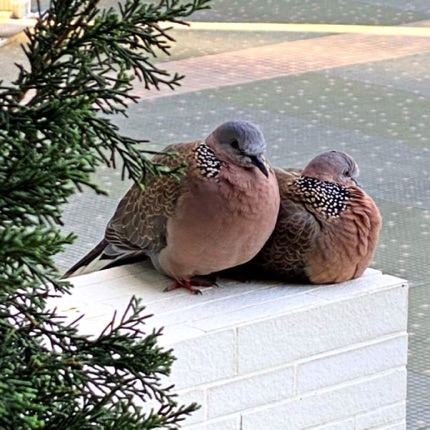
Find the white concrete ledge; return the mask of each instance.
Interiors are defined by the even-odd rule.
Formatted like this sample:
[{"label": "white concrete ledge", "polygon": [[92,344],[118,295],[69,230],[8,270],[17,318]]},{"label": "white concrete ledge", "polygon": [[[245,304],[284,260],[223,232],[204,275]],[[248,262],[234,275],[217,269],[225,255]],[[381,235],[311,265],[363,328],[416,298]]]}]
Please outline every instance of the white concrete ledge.
[{"label": "white concrete ledge", "polygon": [[335,286],[295,286],[272,282],[245,284],[221,279],[218,287],[204,289],[203,295],[193,296],[186,291],[162,292],[169,280],[157,274],[148,264],[137,264],[72,278],[75,288],[72,295],[56,301],[59,311],[73,318],[85,312],[81,327],[84,332],[96,334],[109,322],[115,309],[122,311],[133,294],[142,298],[152,316],[148,321],[149,328],[165,327],[160,343],[173,348],[177,358],[169,382],[174,383],[182,401],[196,401],[203,406],[186,423],[185,428],[191,430],[270,430],[321,429],[328,430],[405,429],[406,370],[407,352],[407,282],[370,269],[359,279]]}]

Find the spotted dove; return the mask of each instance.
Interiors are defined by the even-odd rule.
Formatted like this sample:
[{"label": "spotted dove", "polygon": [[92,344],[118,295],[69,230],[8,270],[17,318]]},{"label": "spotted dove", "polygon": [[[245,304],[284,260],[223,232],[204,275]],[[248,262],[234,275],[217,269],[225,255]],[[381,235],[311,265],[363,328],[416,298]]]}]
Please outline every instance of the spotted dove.
[{"label": "spotted dove", "polygon": [[[166,148],[163,154],[155,156],[153,161],[176,169],[184,160],[187,166],[186,173],[180,180],[170,175],[154,175],[144,181],[144,190],[134,184],[120,202],[106,229],[104,239],[87,255],[66,272],[63,277],[69,277],[113,266],[131,257],[148,256],[158,271],[172,278],[174,282],[166,290],[184,287],[195,293],[199,292],[196,286],[207,285],[202,276],[247,262],[258,253],[273,231],[276,222],[280,201],[276,176],[264,156],[266,144],[262,133],[258,127],[247,121],[229,121],[219,126],[203,141],[172,145]],[[171,151],[178,153],[177,157],[170,156]]]},{"label": "spotted dove", "polygon": [[378,239],[382,221],[380,213],[374,201],[357,184],[355,180],[359,172],[357,164],[348,154],[340,151],[328,151],[314,158],[303,171],[292,169],[275,169],[280,189],[281,204],[277,222],[274,232],[259,254],[249,263],[240,268],[240,274],[250,270],[271,274],[284,279],[292,277],[304,278],[312,283],[319,284],[343,282],[361,276],[371,261]]}]

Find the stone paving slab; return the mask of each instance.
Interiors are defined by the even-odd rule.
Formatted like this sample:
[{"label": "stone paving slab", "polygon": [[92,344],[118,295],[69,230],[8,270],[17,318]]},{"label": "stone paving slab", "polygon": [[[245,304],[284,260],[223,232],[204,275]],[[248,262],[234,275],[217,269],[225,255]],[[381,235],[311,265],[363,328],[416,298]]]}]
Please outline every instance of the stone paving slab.
[{"label": "stone paving slab", "polygon": [[136,83],[134,93],[146,100],[165,96],[169,96],[224,86],[235,85],[252,82],[259,80],[323,70],[345,66],[400,58],[406,56],[430,52],[430,38],[422,37],[406,37],[345,34],[296,41],[292,41],[200,57],[168,62],[163,66],[170,71],[186,76],[182,87],[177,88],[173,94],[170,89],[162,87],[160,91],[147,91],[144,86]]},{"label": "stone paving slab", "polygon": [[[235,40],[232,52],[222,52],[222,45],[229,46],[230,33],[217,34],[213,41],[217,49],[211,48],[211,35],[207,32],[198,57],[186,58],[197,51],[181,52],[182,57],[158,65],[187,75],[182,87],[174,92],[167,90],[146,92],[138,85],[135,93],[144,96],[139,104],[130,106],[130,118],[121,121],[121,129],[140,138],[150,137],[154,142],[151,147],[159,147],[171,142],[202,137],[217,123],[233,115],[253,120],[262,125],[271,147],[271,156],[278,165],[301,165],[318,152],[334,147],[350,151],[361,165],[363,184],[377,199],[384,216],[384,228],[374,265],[385,272],[412,279],[410,313],[411,349],[410,364],[414,377],[410,380],[409,430],[430,426],[430,397],[420,395],[424,390],[430,391],[427,377],[430,372],[428,345],[429,334],[427,308],[430,304],[429,268],[428,264],[430,224],[429,199],[429,145],[430,127],[428,109],[430,98],[428,64],[430,60],[429,38],[358,35],[321,35],[311,38],[300,35],[298,40],[289,35],[286,41],[269,33],[259,38],[259,47],[250,48],[252,41],[240,42],[241,37],[253,38],[253,33],[230,36]],[[117,173],[101,169],[97,176],[111,190],[112,198],[97,197],[89,192],[74,198],[66,213],[67,227],[80,233],[80,240],[61,262],[65,267],[77,259],[100,238],[110,214],[127,185],[120,182]],[[430,6],[421,1],[403,2],[399,0],[370,1],[383,11],[382,3],[400,12],[397,20],[419,26],[430,26],[430,21],[414,22],[411,18],[430,11]],[[12,78],[17,71],[7,65],[23,58],[17,45],[12,43],[1,47],[2,78]],[[414,14],[401,14],[402,9],[414,7]],[[315,2],[300,2],[304,10]],[[187,32],[184,43],[192,39],[192,32]],[[329,2],[333,14],[335,2]],[[231,14],[239,13],[232,7]],[[376,20],[382,17],[379,11]]]}]

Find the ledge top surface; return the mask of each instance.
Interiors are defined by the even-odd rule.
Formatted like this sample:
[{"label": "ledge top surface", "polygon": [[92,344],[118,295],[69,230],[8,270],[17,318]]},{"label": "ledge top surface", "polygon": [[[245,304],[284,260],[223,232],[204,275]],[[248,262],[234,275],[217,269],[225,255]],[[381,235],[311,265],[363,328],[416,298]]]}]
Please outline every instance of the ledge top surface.
[{"label": "ledge top surface", "polygon": [[79,326],[82,333],[97,335],[111,320],[115,310],[121,316],[132,296],[140,297],[148,313],[154,316],[147,320],[146,332],[156,328],[164,327],[162,339],[164,344],[170,344],[211,332],[304,309],[323,305],[330,301],[346,300],[400,286],[408,286],[405,280],[388,275],[384,275],[379,271],[368,268],[361,278],[340,284],[332,285],[288,284],[278,281],[264,280],[248,282],[240,282],[229,279],[219,279],[218,286],[202,288],[202,295],[194,295],[183,289],[164,293],[164,288],[172,281],[154,271],[150,263],[146,262],[115,268],[75,277],[69,279],[73,285],[72,294],[51,300],[50,305],[57,308],[59,314],[64,315],[71,321],[84,314]]}]

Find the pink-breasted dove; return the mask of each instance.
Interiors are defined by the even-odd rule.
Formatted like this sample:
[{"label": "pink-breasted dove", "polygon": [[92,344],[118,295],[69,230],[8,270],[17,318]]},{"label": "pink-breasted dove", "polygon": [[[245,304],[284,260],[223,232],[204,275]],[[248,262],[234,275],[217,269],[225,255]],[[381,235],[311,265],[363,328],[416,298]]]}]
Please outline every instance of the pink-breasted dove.
[{"label": "pink-breasted dove", "polygon": [[[182,163],[186,163],[186,173],[179,180],[171,175],[153,175],[143,179],[144,189],[134,184],[122,199],[107,226],[104,238],[93,250],[67,271],[63,277],[69,277],[111,267],[131,257],[149,257],[156,269],[175,281],[165,290],[184,287],[195,293],[200,291],[193,287],[206,285],[205,280],[200,277],[247,262],[259,252],[270,236],[275,226],[280,204],[279,189],[274,171],[264,157],[266,143],[261,130],[251,122],[235,120],[222,123],[203,141],[172,145],[166,148],[163,154],[155,156],[153,161],[175,169]],[[167,154],[173,151],[177,153],[176,157]]]},{"label": "pink-breasted dove", "polygon": [[295,169],[275,169],[280,190],[281,202],[277,223],[273,234],[258,255],[250,262],[240,267],[240,273],[260,272],[286,279],[293,277],[303,278],[315,284],[337,283],[360,277],[370,263],[377,245],[382,222],[380,212],[372,198],[357,184],[356,179],[359,173],[358,166],[351,156],[341,151],[329,151],[316,156],[302,171]]}]

